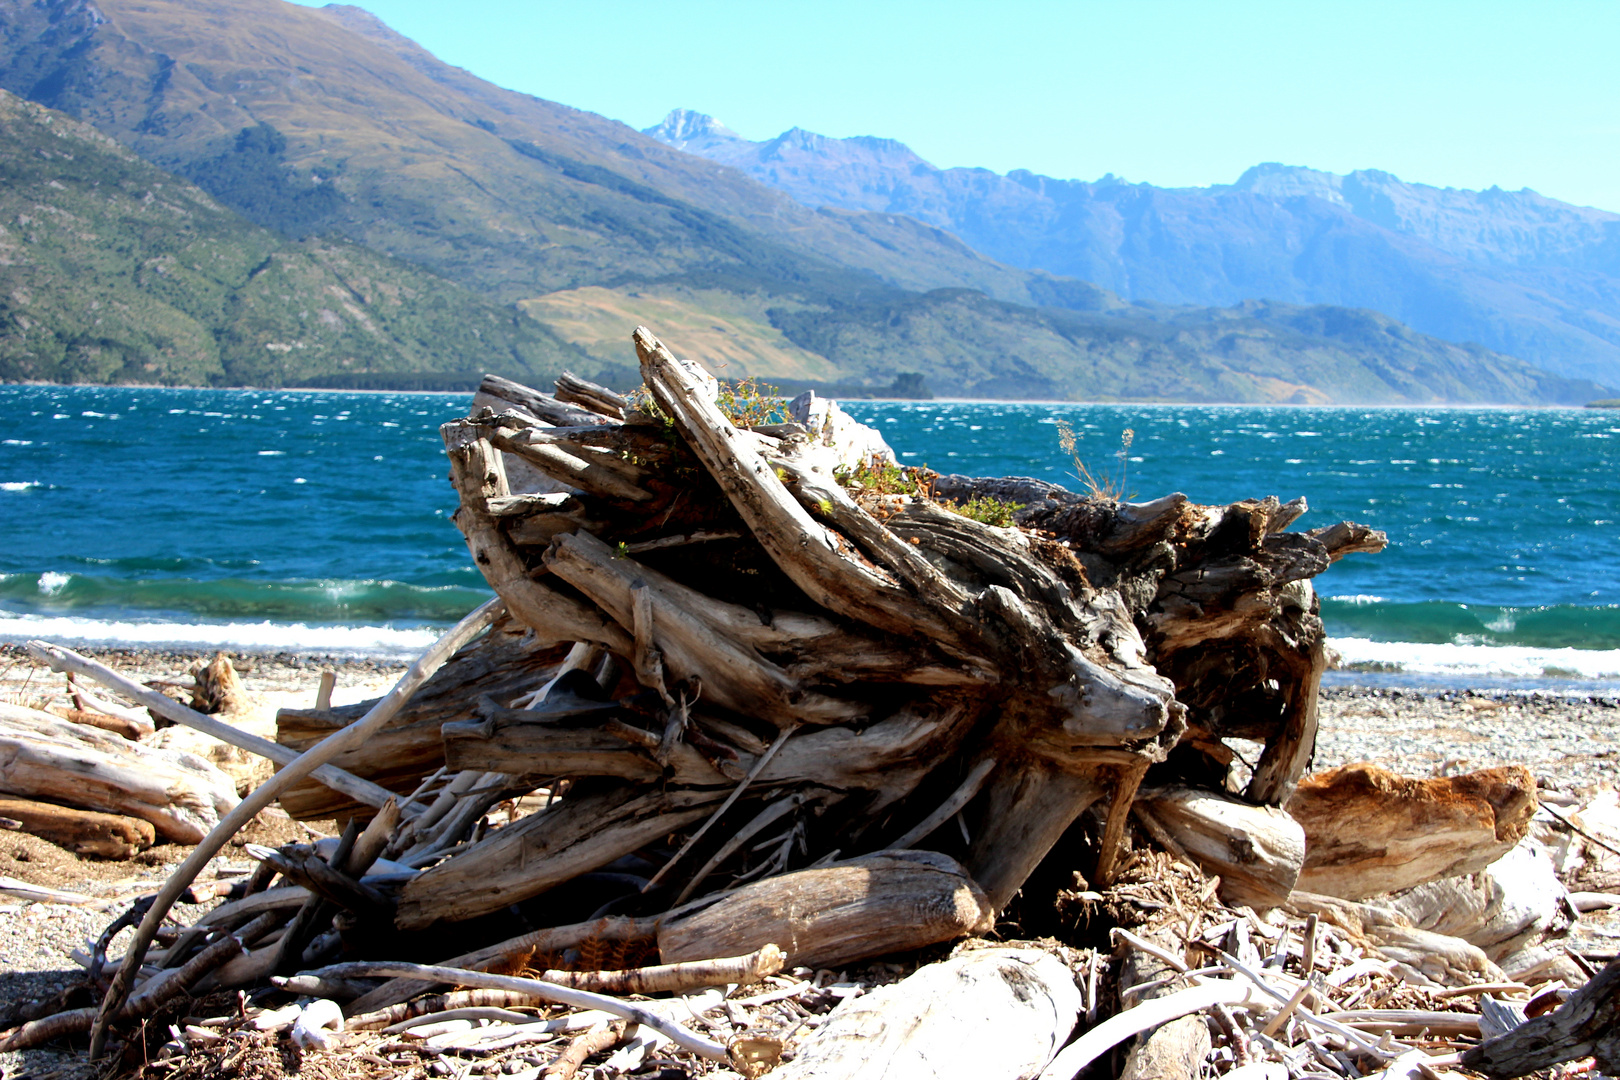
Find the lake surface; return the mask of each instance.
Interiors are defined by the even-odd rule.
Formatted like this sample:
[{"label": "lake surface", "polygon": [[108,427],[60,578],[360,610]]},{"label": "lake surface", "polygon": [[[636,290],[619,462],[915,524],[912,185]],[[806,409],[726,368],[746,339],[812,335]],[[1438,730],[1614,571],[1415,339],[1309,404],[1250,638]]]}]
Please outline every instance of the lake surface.
[{"label": "lake surface", "polygon": [[[406,655],[488,595],[449,516],[455,505],[436,428],[466,409],[457,395],[0,386],[0,638]],[[855,402],[849,411],[880,429],[906,462],[966,474],[1035,476],[1078,488],[1075,465],[1059,445],[1057,421],[1072,423],[1085,465],[1144,500],[1178,490],[1199,502],[1304,495],[1312,508],[1296,529],[1352,518],[1388,532],[1389,551],[1345,558],[1316,580],[1333,646],[1351,669],[1336,679],[1620,689],[1620,413],[1597,410],[1152,406],[931,402]]]}]

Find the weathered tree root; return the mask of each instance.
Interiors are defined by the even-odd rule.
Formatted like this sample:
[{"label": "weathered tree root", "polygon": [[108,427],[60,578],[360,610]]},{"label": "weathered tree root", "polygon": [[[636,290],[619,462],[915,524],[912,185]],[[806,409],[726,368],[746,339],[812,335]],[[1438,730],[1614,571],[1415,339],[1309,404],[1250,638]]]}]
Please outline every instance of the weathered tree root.
[{"label": "weathered tree root", "polygon": [[[473,416],[444,426],[461,527],[477,565],[506,603],[514,624],[463,666],[492,674],[496,647],[522,679],[476,694],[477,676],[453,684],[477,700],[472,713],[441,722],[442,751],[435,756],[426,726],[412,742],[415,766],[372,765],[402,792],[439,764],[485,790],[551,789],[554,803],[431,867],[402,888],[395,921],[404,930],[481,917],[673,840],[637,909],[650,914],[741,874],[758,877],[896,844],[932,844],[959,859],[995,909],[1005,905],[1062,834],[1088,811],[1095,818],[1093,879],[1106,881],[1118,857],[1134,795],[1146,776],[1225,790],[1232,735],[1266,743],[1244,797],[1253,804],[1279,806],[1305,770],[1314,742],[1324,636],[1309,578],[1349,551],[1379,550],[1383,535],[1348,523],[1304,533],[1284,531],[1306,508],[1272,498],[1206,508],[1177,495],[1138,505],[1078,496],[1036,481],[927,477],[868,460],[834,435],[859,425],[737,427],[720,408],[715,380],[639,329],[634,336],[649,397],[640,407],[570,383],[572,405],[502,380],[486,379]],[[953,511],[948,502],[978,496],[1019,502],[1014,527],[994,527]]]}]

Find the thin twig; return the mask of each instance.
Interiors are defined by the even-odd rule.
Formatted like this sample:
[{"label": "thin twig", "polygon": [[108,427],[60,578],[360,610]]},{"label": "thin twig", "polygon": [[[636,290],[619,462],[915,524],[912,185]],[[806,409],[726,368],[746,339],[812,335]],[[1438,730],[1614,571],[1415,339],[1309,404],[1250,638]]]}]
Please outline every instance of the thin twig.
[{"label": "thin twig", "polygon": [[692,878],[675,900],[676,905],[684,903],[709,875],[716,868],[756,835],[782,816],[793,811],[805,802],[806,796],[802,793],[795,793],[772,802],[715,853]]},{"label": "thin twig", "polygon": [[1111,930],[1111,938],[1122,940],[1136,949],[1146,952],[1164,961],[1180,973],[1186,974],[1191,969],[1185,960],[1150,942],[1126,930],[1117,927]]},{"label": "thin twig", "polygon": [[1591,842],[1615,854],[1620,855],[1620,849],[1593,835],[1565,817],[1546,802],[1542,801],[1538,804],[1558,821],[1570,830]]},{"label": "thin twig", "polygon": [[978,792],[997,763],[996,758],[990,757],[979,762],[972,768],[957,789],[936,809],[910,830],[887,846],[887,850],[906,849],[924,839],[967,805]]},{"label": "thin twig", "polygon": [[386,961],[337,964],[314,973],[326,977],[349,978],[383,976],[528,992],[540,999],[577,1008],[596,1009],[651,1028],[685,1048],[712,1060],[729,1061],[729,1055],[725,1046],[697,1034],[655,1012],[600,994],[558,986],[544,981],[455,968]]},{"label": "thin twig", "polygon": [[[1295,1007],[1301,1019],[1340,1036],[1355,1045],[1364,1052],[1375,1056],[1381,1061],[1391,1060],[1398,1055],[1371,1040],[1355,1029],[1318,1016],[1303,1007]],[[1278,991],[1257,973],[1235,957],[1223,951],[1219,953],[1229,967],[1249,980],[1280,1003],[1286,1006],[1290,997]],[[1412,1048],[1391,1041],[1391,1046],[1403,1052]]]},{"label": "thin twig", "polygon": [[645,893],[656,887],[733,804],[759,775],[792,734],[797,730],[797,726],[784,728],[756,763],[749,773],[705,822],[640,890]]}]

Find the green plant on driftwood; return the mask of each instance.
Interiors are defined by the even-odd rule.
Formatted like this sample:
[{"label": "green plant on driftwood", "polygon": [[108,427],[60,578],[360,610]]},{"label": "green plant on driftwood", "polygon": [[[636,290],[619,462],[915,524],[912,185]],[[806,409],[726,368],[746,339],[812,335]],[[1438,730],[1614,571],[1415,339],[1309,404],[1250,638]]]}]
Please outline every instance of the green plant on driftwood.
[{"label": "green plant on driftwood", "polygon": [[1114,454],[1119,463],[1119,475],[1117,479],[1106,473],[1098,475],[1086,464],[1079,452],[1078,445],[1083,436],[1069,421],[1061,419],[1056,422],[1061,447],[1071,458],[1076,471],[1070,475],[1081,483],[1085,495],[1105,501],[1118,502],[1132,497],[1127,488],[1129,451],[1134,441],[1134,430],[1126,427],[1121,434],[1121,446]]},{"label": "green plant on driftwood", "polygon": [[931,500],[941,507],[966,518],[986,524],[1001,527],[1011,526],[1019,504],[987,494],[973,494],[961,500],[935,497],[934,482],[940,474],[924,466],[904,466],[875,456],[865,463],[835,471],[835,478],[847,489],[870,496],[898,495]]}]

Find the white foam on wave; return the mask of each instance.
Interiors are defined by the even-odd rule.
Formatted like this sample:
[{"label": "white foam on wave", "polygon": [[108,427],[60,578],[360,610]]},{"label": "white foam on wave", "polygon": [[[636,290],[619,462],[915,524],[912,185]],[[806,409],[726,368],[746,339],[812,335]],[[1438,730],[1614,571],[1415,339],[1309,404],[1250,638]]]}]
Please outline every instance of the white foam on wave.
[{"label": "white foam on wave", "polygon": [[34,488],[38,488],[42,486],[41,482],[33,481],[27,482],[0,482],[0,491],[11,492],[21,492]]},{"label": "white foam on wave", "polygon": [[1552,648],[1506,645],[1446,644],[1374,641],[1363,638],[1331,638],[1327,644],[1340,654],[1341,666],[1375,666],[1383,670],[1425,675],[1471,675],[1516,678],[1566,677],[1593,680],[1620,680],[1620,650]]},{"label": "white foam on wave", "polygon": [[0,641],[15,643],[37,638],[55,642],[130,648],[214,649],[262,653],[286,652],[349,655],[385,658],[414,658],[443,633],[432,627],[400,628],[373,625],[337,626],[269,622],[186,623],[157,621],[147,622],[30,615],[0,612]]}]

